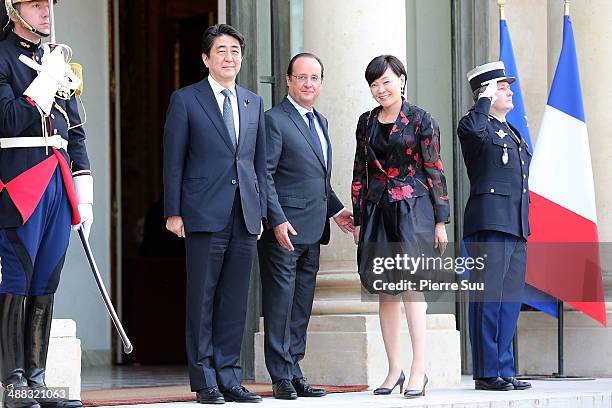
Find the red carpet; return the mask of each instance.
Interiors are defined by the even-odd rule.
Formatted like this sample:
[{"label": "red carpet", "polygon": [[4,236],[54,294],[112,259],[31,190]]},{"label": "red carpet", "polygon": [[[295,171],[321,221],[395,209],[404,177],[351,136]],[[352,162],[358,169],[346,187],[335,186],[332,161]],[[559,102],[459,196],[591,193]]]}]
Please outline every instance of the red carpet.
[{"label": "red carpet", "polygon": [[[184,402],[195,401],[195,394],[190,391],[189,385],[180,385],[176,386],[151,387],[133,388],[119,388],[84,391],[81,396],[85,406],[93,407],[100,406],[146,404],[172,402]],[[317,385],[316,387],[324,388],[327,393],[360,392],[367,389],[368,385],[338,386],[329,386]],[[272,397],[271,385],[259,383],[245,383],[244,385],[251,391],[256,393],[264,397]]]}]

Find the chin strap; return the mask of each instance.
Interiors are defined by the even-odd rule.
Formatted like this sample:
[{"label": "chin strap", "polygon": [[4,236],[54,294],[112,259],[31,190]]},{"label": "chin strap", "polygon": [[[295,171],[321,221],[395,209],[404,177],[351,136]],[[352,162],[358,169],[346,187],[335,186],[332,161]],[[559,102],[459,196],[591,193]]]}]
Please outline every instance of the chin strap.
[{"label": "chin strap", "polygon": [[6,9],[8,15],[13,17],[26,29],[32,33],[42,38],[47,38],[50,34],[46,34],[39,31],[33,27],[26,21],[21,17],[19,13],[14,7],[11,0],[4,0]]}]

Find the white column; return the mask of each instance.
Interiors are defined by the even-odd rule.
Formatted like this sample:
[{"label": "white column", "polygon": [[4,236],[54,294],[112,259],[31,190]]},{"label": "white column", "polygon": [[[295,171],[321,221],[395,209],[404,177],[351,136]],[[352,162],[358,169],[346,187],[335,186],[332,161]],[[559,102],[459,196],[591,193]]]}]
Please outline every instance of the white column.
[{"label": "white column", "polygon": [[[311,52],[320,57],[325,67],[323,87],[316,106],[329,120],[330,136],[333,148],[333,166],[332,183],[335,191],[347,208],[351,209],[350,188],[355,148],[355,128],[360,114],[375,107],[364,75],[367,64],[375,57],[382,54],[393,54],[406,63],[406,9],[404,0],[373,1],[369,0],[353,0],[349,2],[338,0],[309,0],[304,2],[304,51]],[[376,312],[376,304],[355,302],[346,303],[348,296],[358,300],[360,287],[356,272],[356,247],[351,236],[342,234],[333,224],[331,244],[322,248],[321,264],[315,313]]]},{"label": "white column", "polygon": [[[609,23],[612,19],[612,3],[608,0],[583,0],[579,2],[572,1],[570,12],[573,26],[580,71],[583,99],[589,138],[593,169],[600,241],[603,242],[601,254],[601,259],[608,302],[612,302],[612,258],[610,241],[612,243],[612,191],[610,187],[612,183],[612,131],[610,127],[610,113],[612,109],[612,89],[606,85],[609,80],[612,63],[612,54],[609,47],[612,42],[612,28]],[[612,311],[612,303],[608,303],[608,309]]]}]

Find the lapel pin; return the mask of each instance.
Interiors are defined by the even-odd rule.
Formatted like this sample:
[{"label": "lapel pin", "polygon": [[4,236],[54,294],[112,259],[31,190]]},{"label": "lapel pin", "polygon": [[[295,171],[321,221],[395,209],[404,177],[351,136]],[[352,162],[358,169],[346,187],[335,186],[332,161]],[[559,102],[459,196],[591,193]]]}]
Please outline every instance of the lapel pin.
[{"label": "lapel pin", "polygon": [[506,135],[507,137],[507,133],[505,133],[502,129],[499,129],[496,133],[502,140]]},{"label": "lapel pin", "polygon": [[250,100],[250,99],[246,99],[244,102],[244,106],[247,107],[248,103],[249,105],[251,101]]}]

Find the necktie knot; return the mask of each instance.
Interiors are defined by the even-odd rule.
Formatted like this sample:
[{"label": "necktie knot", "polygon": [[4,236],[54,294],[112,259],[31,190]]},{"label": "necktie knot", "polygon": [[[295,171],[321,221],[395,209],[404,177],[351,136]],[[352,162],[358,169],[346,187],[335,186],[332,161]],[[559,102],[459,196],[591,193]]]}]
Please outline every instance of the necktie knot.
[{"label": "necktie knot", "polygon": [[311,112],[307,112],[306,115],[309,121],[313,121],[314,119],[314,114]]},{"label": "necktie knot", "polygon": [[231,96],[231,91],[228,89],[223,89],[221,92],[226,98]]}]

